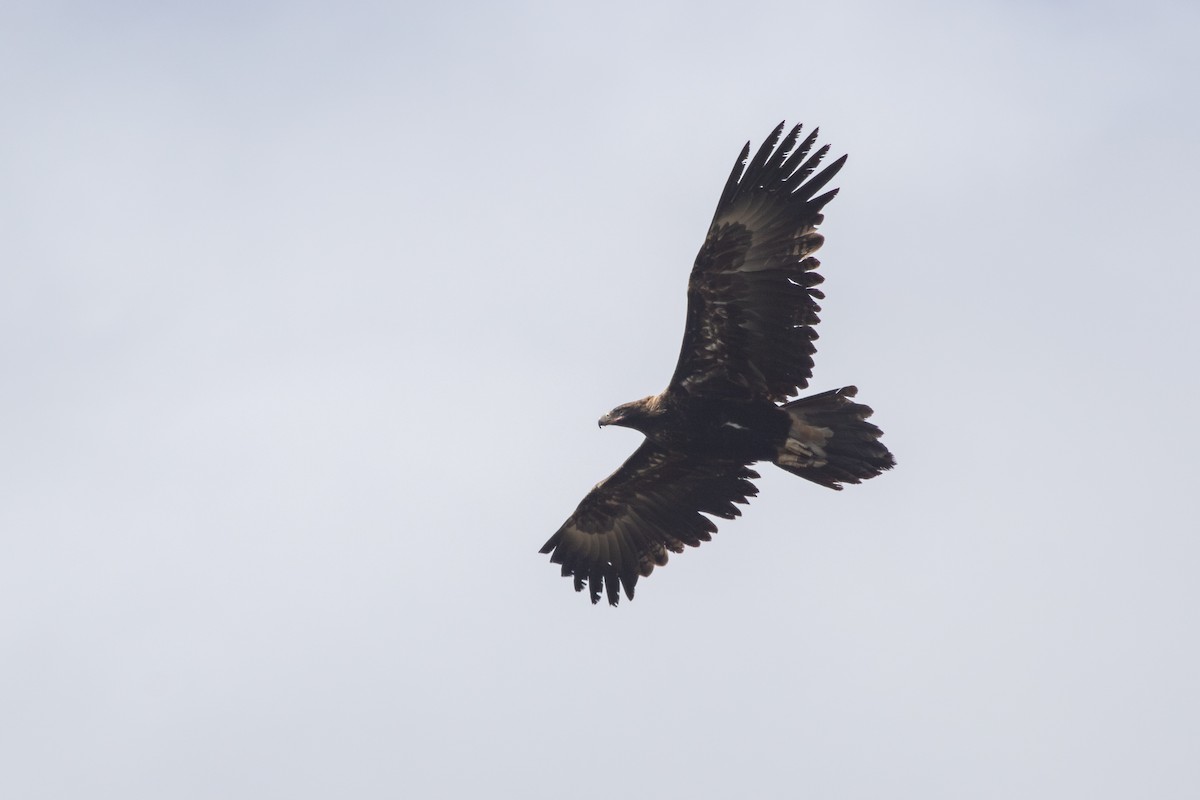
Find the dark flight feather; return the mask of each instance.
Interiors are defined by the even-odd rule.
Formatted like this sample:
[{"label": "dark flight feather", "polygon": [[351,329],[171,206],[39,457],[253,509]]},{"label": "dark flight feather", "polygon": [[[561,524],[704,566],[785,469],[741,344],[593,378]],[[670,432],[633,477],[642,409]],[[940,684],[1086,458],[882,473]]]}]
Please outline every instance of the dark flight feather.
[{"label": "dark flight feather", "polygon": [[[689,283],[687,320],[679,361],[670,386],[695,391],[705,382],[781,402],[807,386],[811,372],[820,293],[811,289],[823,280],[815,271],[821,263],[810,255],[824,242],[816,227],[822,220],[821,210],[837,192],[830,192],[814,200],[813,195],[834,177],[845,161],[844,155],[808,182],[802,183],[829,150],[825,145],[797,168],[790,166],[800,160],[815,141],[816,130],[795,151],[777,159],[768,158],[782,131],[779,126],[742,173],[732,173],[695,263]],[[796,141],[801,129],[797,125],[783,145]]]},{"label": "dark flight feather", "polygon": [[743,464],[694,458],[682,453],[664,451],[648,439],[619,469],[589,492],[576,511],[540,550],[552,554],[551,561],[562,565],[564,575],[575,574],[578,587],[581,573],[587,575],[594,603],[604,583],[611,603],[616,604],[616,591],[622,586],[631,600],[638,576],[648,576],[654,567],[667,563],[666,551],[682,552],[685,545],[694,547],[710,539],[717,526],[704,513],[716,514],[730,520],[741,514],[734,503],[745,503],[758,492],[751,480],[760,476]]}]

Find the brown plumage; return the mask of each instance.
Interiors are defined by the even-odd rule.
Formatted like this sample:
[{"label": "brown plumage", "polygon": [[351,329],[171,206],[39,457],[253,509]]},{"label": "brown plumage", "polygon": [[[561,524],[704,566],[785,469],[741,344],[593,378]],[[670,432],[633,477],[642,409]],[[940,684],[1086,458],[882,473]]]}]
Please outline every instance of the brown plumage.
[{"label": "brown plumage", "polygon": [[717,525],[707,515],[732,520],[757,491],[751,480],[760,476],[748,465],[764,460],[825,487],[840,489],[842,483],[858,483],[894,466],[894,457],[879,440],[882,431],[867,421],[872,409],[852,401],[858,390],[851,386],[788,402],[811,378],[822,281],[814,253],[824,241],[816,229],[836,189],[819,194],[845,163],[844,155],[816,173],[829,145],[811,152],[818,130],[802,139],[799,124],[781,142],[782,122],[747,165],[748,142],[727,181],[689,279],[687,320],[678,364],[666,391],[619,407],[601,417],[600,425],[620,425],[642,431],[648,438],[616,472],[594,487],[563,526],[541,547],[582,592],[586,583],[593,604],[605,593],[610,604],[617,605],[621,587],[631,601],[638,578],[667,563],[667,554],[709,540]]}]

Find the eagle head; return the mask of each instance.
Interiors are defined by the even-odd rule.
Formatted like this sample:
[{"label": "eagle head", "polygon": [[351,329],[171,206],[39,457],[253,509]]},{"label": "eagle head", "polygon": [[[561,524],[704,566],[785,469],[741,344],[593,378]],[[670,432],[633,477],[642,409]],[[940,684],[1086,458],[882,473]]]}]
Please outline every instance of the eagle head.
[{"label": "eagle head", "polygon": [[645,421],[655,414],[658,409],[658,396],[651,396],[643,399],[622,404],[603,415],[598,422],[599,427],[615,425],[641,430]]}]

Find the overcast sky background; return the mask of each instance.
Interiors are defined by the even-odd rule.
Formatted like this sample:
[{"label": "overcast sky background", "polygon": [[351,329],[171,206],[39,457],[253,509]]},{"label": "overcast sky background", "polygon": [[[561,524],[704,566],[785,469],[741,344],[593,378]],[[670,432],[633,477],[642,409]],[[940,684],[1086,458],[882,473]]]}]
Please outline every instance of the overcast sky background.
[{"label": "overcast sky background", "polygon": [[[948,2],[491,4],[259,3],[8,3],[0,7],[0,626],[0,795],[13,798],[624,797],[1194,798],[1200,794],[1200,527],[1196,520],[1198,361],[1196,218],[1200,177],[1200,14],[1195,3]],[[639,584],[635,602],[592,608],[536,549],[641,440],[633,431],[595,428],[602,411],[664,388],[680,346],[687,274],[737,151],[784,119],[821,125],[822,139],[851,156],[824,225],[826,292],[814,391],[856,383],[900,462],[892,473],[837,494],[768,467],[744,516]]]}]

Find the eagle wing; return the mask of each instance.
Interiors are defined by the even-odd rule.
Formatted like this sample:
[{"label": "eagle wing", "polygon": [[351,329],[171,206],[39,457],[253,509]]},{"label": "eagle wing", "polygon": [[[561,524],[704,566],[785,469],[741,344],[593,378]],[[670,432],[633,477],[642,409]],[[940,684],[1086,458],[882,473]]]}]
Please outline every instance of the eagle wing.
[{"label": "eagle wing", "polygon": [[610,476],[595,486],[561,527],[539,551],[551,554],[551,562],[562,565],[562,576],[573,576],[576,591],[582,591],[586,580],[593,605],[599,601],[603,589],[610,605],[617,605],[621,586],[631,601],[637,580],[668,561],[667,551],[682,552],[685,545],[697,546],[717,530],[716,524],[700,512],[731,520],[741,514],[735,503],[746,503],[758,492],[751,480],[760,476],[743,463],[702,459],[662,449],[648,439]]},{"label": "eagle wing", "polygon": [[728,179],[704,243],[696,259],[689,281],[687,321],[680,355],[670,390],[709,391],[783,401],[807,386],[812,369],[821,292],[814,287],[823,280],[816,270],[820,263],[810,255],[824,242],[816,228],[823,219],[821,211],[837,190],[816,194],[835,176],[845,162],[845,155],[813,174],[830,147],[826,145],[809,154],[819,132],[815,129],[801,141],[801,125],[796,125],[779,145],[784,128],[782,122],[744,169],[750,145],[745,146]]}]

